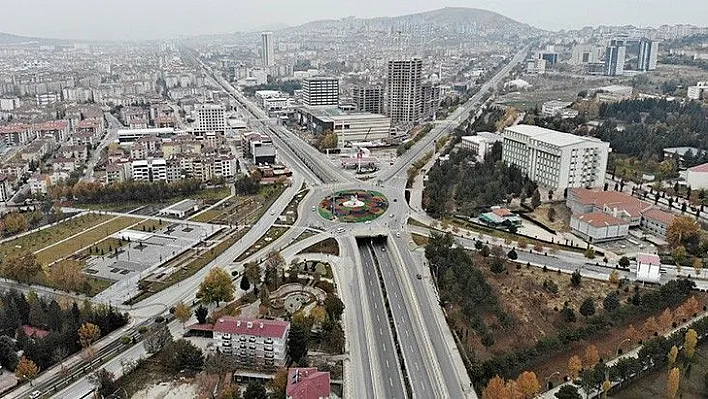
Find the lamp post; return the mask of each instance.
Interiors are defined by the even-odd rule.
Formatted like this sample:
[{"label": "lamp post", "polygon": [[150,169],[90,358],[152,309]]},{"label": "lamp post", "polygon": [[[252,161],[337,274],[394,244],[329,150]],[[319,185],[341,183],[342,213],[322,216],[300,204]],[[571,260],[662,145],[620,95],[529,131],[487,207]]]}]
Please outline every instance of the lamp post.
[{"label": "lamp post", "polygon": [[560,373],[561,372],[557,371],[548,376],[545,380],[546,381],[546,385],[547,389],[551,389],[550,383],[550,379],[556,375],[559,375]]},{"label": "lamp post", "polygon": [[620,353],[621,348],[620,348],[623,343],[631,341],[631,339],[630,338],[626,338],[618,344],[616,353],[619,355]]}]

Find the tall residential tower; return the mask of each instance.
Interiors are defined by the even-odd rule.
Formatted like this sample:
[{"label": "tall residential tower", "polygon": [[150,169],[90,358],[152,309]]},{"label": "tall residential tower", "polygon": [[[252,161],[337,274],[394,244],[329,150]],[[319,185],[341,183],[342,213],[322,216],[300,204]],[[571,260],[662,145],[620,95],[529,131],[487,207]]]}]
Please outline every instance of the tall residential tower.
[{"label": "tall residential tower", "polygon": [[394,125],[401,123],[414,123],[420,120],[422,108],[422,95],[421,91],[422,79],[422,60],[419,58],[413,58],[409,60],[397,60],[388,62],[388,66],[386,84],[386,113],[391,119],[391,123]]},{"label": "tall residential tower", "polygon": [[272,32],[263,32],[261,36],[262,36],[262,59],[264,67],[268,67],[274,65],[274,49],[273,36]]},{"label": "tall residential tower", "polygon": [[657,64],[658,46],[658,42],[644,38],[639,41],[639,49],[638,62],[637,69],[641,71],[648,71],[655,70]]}]

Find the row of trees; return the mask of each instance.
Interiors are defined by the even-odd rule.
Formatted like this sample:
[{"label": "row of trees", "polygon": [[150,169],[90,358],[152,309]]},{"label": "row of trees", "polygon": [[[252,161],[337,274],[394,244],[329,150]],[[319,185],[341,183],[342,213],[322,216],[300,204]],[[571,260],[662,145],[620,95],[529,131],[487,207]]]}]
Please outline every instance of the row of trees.
[{"label": "row of trees", "polygon": [[[40,369],[45,369],[83,348],[89,347],[103,334],[107,334],[127,324],[129,316],[118,312],[110,306],[95,306],[87,301],[81,307],[75,302],[67,301],[61,304],[54,300],[49,301],[32,292],[27,295],[11,291],[0,294],[0,336],[12,337],[17,336],[17,349],[22,349],[27,360],[31,361]],[[7,339],[0,338],[0,363],[10,369],[14,369],[12,359],[6,345]],[[44,338],[25,336],[23,325],[31,326],[49,332]]]},{"label": "row of trees", "polygon": [[78,202],[95,204],[121,202],[152,202],[164,200],[179,196],[190,196],[203,188],[203,183],[197,179],[183,179],[178,181],[169,183],[163,181],[157,182],[128,181],[122,182],[116,182],[106,185],[96,182],[79,182],[71,186],[60,184],[49,187],[49,196],[56,200],[63,198],[75,198]]},{"label": "row of trees", "polygon": [[81,262],[74,259],[64,259],[52,265],[47,272],[39,262],[34,254],[30,252],[26,252],[6,258],[0,268],[0,273],[3,277],[27,284],[38,283],[46,284],[49,283],[53,286],[63,291],[72,292],[90,292],[91,286],[83,272],[83,266]]}]

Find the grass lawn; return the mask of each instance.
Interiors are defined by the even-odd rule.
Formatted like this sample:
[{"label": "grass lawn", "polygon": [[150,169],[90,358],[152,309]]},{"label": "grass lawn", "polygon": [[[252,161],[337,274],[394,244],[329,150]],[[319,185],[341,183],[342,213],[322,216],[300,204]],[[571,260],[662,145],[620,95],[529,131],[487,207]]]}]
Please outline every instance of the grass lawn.
[{"label": "grass lawn", "polygon": [[63,221],[59,224],[25,236],[0,244],[0,258],[16,255],[26,251],[34,252],[59,241],[112,218],[111,216],[91,214],[88,214],[77,218]]},{"label": "grass lawn", "polygon": [[424,228],[428,228],[430,227],[412,218],[409,218],[407,222],[410,225]]},{"label": "grass lawn", "polygon": [[121,216],[99,226],[95,226],[86,230],[85,232],[63,243],[42,250],[36,253],[37,259],[41,264],[46,265],[72,254],[80,249],[102,240],[112,234],[140,221],[140,219],[131,217],[125,217]]},{"label": "grass lawn", "polygon": [[116,249],[126,244],[126,242],[120,240],[115,238],[109,237],[97,243],[90,248],[82,252],[82,256],[98,256],[102,254],[109,254]]},{"label": "grass lawn", "polygon": [[215,219],[224,212],[217,209],[211,209],[189,218],[190,221],[201,222],[205,223],[210,222]]},{"label": "grass lawn", "polygon": [[428,244],[429,238],[425,236],[417,234],[412,234],[412,238],[415,244],[419,246],[424,246]]},{"label": "grass lawn", "polygon": [[253,254],[257,252],[274,241],[285,233],[290,228],[275,226],[273,226],[268,229],[268,231],[243,253],[238,257],[237,257],[235,261],[240,262],[244,260]]},{"label": "grass lawn", "polygon": [[324,240],[310,246],[299,252],[298,254],[314,253],[318,253],[331,254],[339,257],[339,248],[336,239],[330,237]]},{"label": "grass lawn", "polygon": [[[692,364],[689,371],[682,353],[680,353],[677,364],[680,370],[680,379],[678,396],[686,399],[693,398],[708,398],[708,343],[703,343],[697,347]],[[608,398],[631,399],[638,398],[665,397],[667,386],[667,371],[662,367],[649,372],[637,379],[629,383],[621,389],[608,395]]]}]

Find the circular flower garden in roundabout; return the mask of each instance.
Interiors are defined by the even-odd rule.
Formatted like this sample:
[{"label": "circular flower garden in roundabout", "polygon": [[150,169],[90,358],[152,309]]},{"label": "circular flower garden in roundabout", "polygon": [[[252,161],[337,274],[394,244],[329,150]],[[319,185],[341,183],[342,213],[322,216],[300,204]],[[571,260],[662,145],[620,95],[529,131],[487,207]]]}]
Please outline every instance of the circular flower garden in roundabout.
[{"label": "circular flower garden in roundabout", "polygon": [[351,223],[363,222],[375,219],[384,214],[389,206],[388,199],[381,193],[374,191],[366,190],[352,189],[348,190],[337,191],[321,200],[318,211],[320,215],[325,219]]}]

